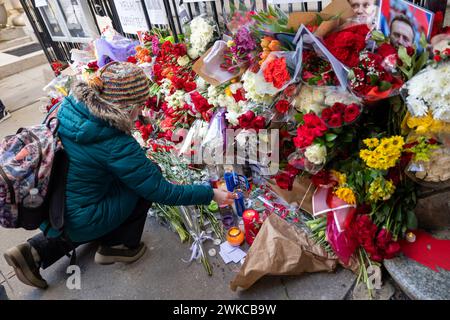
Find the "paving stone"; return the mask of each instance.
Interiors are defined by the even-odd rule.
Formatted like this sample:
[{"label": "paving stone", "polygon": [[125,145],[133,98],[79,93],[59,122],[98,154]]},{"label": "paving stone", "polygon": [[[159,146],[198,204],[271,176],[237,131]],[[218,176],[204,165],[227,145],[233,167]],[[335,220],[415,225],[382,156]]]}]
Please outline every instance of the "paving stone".
[{"label": "paving stone", "polygon": [[397,284],[411,299],[424,300],[446,300],[450,299],[450,271],[442,270],[436,272],[406,257],[402,256],[393,259],[385,260],[384,265]]},{"label": "paving stone", "polygon": [[361,282],[356,285],[353,291],[352,296],[353,300],[390,300],[395,293],[395,289],[393,285],[390,281],[385,281],[381,287],[381,289],[374,289],[372,298],[369,296],[369,292],[367,288],[366,284]]}]

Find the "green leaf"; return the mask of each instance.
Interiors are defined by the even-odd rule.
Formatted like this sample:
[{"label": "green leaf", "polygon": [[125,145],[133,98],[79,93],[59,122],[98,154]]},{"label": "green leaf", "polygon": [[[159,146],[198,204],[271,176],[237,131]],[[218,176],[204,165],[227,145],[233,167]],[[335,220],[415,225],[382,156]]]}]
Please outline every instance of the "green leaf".
[{"label": "green leaf", "polygon": [[355,78],[355,75],[353,69],[351,69],[348,73],[347,77],[348,77],[349,80],[351,80]]},{"label": "green leaf", "polygon": [[417,229],[418,225],[417,219],[415,214],[414,211],[410,210],[407,213],[407,222],[406,224],[408,229],[414,230]]},{"label": "green leaf", "polygon": [[424,50],[417,60],[414,67],[413,74],[414,75],[420,71],[426,64],[428,60],[429,56],[429,53],[425,50]]},{"label": "green leaf", "polygon": [[378,31],[372,31],[371,35],[371,39],[377,43],[378,44],[388,41],[385,39],[387,39],[384,34]]},{"label": "green leaf", "polygon": [[412,61],[411,57],[407,54],[407,50],[405,47],[401,46],[400,47],[398,50],[398,55],[401,60],[407,67],[411,67],[412,63]]},{"label": "green leaf", "polygon": [[301,123],[303,123],[303,114],[299,113],[295,114],[294,118],[296,122]]},{"label": "green leaf", "polygon": [[378,83],[379,78],[378,76],[374,74],[371,74],[369,75],[370,79],[370,84],[374,86],[375,85]]},{"label": "green leaf", "polygon": [[426,37],[424,33],[422,31],[420,38],[419,43],[422,48],[425,49],[427,48],[428,42]]},{"label": "green leaf", "polygon": [[325,133],[325,138],[327,142],[331,142],[335,140],[337,137],[337,135],[332,133],[327,133],[326,135]]},{"label": "green leaf", "polygon": [[390,89],[392,86],[392,84],[386,81],[381,81],[379,86],[379,90],[381,91],[385,91]]}]

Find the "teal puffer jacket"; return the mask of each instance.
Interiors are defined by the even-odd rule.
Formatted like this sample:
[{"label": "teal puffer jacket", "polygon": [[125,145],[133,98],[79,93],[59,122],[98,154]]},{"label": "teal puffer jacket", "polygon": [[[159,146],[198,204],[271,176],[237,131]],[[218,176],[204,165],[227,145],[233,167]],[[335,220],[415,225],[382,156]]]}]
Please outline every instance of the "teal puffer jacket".
[{"label": "teal puffer jacket", "polygon": [[213,197],[213,189],[207,185],[191,185],[183,186],[170,184],[161,174],[159,167],[149,160],[135,139],[129,134],[132,123],[128,115],[100,101],[91,89],[83,83],[79,83],[72,89],[72,94],[64,100],[58,112],[59,126],[58,132],[69,159],[69,169],[66,188],[66,203],[65,230],[73,242],[83,242],[96,239],[118,227],[131,214],[140,196],[150,201],[168,205],[180,205],[209,204]]}]

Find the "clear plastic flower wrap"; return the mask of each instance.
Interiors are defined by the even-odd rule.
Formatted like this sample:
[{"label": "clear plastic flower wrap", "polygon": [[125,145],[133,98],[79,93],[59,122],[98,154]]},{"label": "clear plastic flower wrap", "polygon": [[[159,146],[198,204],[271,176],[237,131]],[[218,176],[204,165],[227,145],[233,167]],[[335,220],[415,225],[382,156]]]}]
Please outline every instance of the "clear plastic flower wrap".
[{"label": "clear plastic flower wrap", "polygon": [[214,151],[223,151],[226,144],[226,130],[225,115],[226,109],[222,108],[216,111],[211,120],[209,124],[209,127],[204,137],[201,146],[206,149],[208,154],[215,155]]},{"label": "clear plastic flower wrap", "polygon": [[403,84],[401,77],[391,73],[392,70],[387,69],[382,56],[371,52],[362,52],[359,58],[359,62],[357,66],[352,68],[348,73],[348,83],[349,87],[354,94],[367,102],[373,102],[385,99],[399,94],[400,89]]},{"label": "clear plastic flower wrap", "polygon": [[181,147],[178,151],[178,155],[183,155],[189,158],[193,156],[199,156],[199,152],[202,152],[201,146],[208,129],[208,124],[205,120],[198,119],[193,122],[190,128],[183,140]]},{"label": "clear plastic flower wrap", "polygon": [[440,189],[450,187],[450,146],[441,145],[431,149],[425,157],[413,157],[407,166],[405,172],[413,181],[422,186],[435,189]]},{"label": "clear plastic flower wrap", "polygon": [[270,53],[261,66],[261,67],[256,76],[259,84],[256,87],[256,92],[261,95],[265,94],[272,95],[272,96],[284,90],[291,84],[298,81],[301,68],[300,47],[295,51],[275,51]]},{"label": "clear plastic flower wrap", "polygon": [[316,174],[325,166],[327,158],[327,151],[326,147],[318,144],[313,144],[307,147],[298,149],[292,153],[288,157],[288,164],[296,168],[297,169],[305,171],[311,174]]},{"label": "clear plastic flower wrap", "polygon": [[357,97],[351,92],[347,90],[341,90],[340,88],[324,86],[323,87],[315,86],[301,85],[292,102],[295,109],[300,112],[305,114],[313,111],[315,114],[320,115],[323,110],[328,107],[332,107],[336,103],[341,103],[347,105],[353,104],[362,105],[362,99]]},{"label": "clear plastic flower wrap", "polygon": [[301,66],[300,78],[305,84],[316,87],[318,86],[335,87],[340,90],[345,91],[347,86],[347,70],[341,62],[336,59],[320,40],[303,25],[299,29],[294,39],[294,42],[297,46],[296,51],[300,53],[298,62]]}]

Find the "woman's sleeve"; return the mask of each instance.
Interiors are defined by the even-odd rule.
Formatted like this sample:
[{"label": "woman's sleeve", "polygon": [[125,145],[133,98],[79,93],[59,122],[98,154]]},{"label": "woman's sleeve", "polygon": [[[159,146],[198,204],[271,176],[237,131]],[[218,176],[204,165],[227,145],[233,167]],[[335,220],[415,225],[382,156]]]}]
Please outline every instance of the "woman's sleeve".
[{"label": "woman's sleeve", "polygon": [[168,205],[184,205],[209,204],[214,196],[213,189],[208,185],[175,185],[167,181],[162,175],[158,166],[148,159],[140,146],[135,139],[130,136],[123,135],[115,139],[111,146],[108,162],[108,167],[112,173],[116,175],[123,183],[142,197],[150,201]]}]

